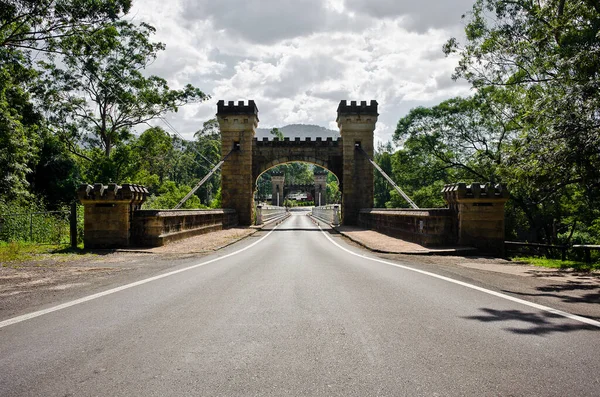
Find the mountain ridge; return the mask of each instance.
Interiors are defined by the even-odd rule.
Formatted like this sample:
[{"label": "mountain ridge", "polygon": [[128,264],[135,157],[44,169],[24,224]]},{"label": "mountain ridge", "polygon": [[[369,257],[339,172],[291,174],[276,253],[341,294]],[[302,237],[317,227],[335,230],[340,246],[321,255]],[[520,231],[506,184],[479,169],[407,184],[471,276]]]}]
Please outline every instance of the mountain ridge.
[{"label": "mountain ridge", "polygon": [[[282,127],[278,127],[285,137],[293,138],[300,137],[301,139],[309,137],[314,138],[320,137],[323,138],[328,138],[330,137],[336,139],[340,137],[339,131],[332,130],[321,126],[308,124],[290,124]],[[256,131],[255,137],[259,139],[266,137],[271,141],[274,137],[270,132],[271,128],[257,128]]]}]

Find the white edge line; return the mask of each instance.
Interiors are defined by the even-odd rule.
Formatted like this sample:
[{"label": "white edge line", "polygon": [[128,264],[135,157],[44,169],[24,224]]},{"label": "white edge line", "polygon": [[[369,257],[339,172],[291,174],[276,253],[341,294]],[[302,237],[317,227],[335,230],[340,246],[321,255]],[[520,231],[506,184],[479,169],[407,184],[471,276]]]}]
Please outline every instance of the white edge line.
[{"label": "white edge line", "polygon": [[319,224],[319,228],[328,240],[339,248],[354,256],[411,271],[439,279],[475,290],[494,296],[531,307],[557,315],[600,328],[600,322],[586,317],[576,315],[546,306],[538,304],[508,295],[484,288],[437,274],[407,266],[394,263],[356,253],[343,247],[333,240],[328,234],[324,232]]},{"label": "white edge line", "polygon": [[197,268],[238,254],[256,245],[268,237],[279,225],[276,225],[269,233],[253,243],[243,248],[236,251],[217,258],[181,269],[162,274],[121,286],[81,298],[45,309],[26,314],[5,320],[0,322],[0,329],[12,325],[73,306],[83,303],[118,292],[177,274]]}]

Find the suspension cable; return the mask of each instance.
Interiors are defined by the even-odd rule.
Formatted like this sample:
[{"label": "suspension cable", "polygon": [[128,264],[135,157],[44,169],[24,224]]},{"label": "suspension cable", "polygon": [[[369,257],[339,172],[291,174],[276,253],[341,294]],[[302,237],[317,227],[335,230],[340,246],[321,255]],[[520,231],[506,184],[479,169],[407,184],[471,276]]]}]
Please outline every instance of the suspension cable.
[{"label": "suspension cable", "polygon": [[213,168],[205,177],[201,179],[195,187],[172,209],[179,209],[198,189],[218,170],[233,152],[239,150],[239,146],[234,146],[228,154],[216,165]]},{"label": "suspension cable", "polygon": [[382,175],[394,188],[408,203],[414,210],[419,208],[401,188],[392,180],[390,176],[387,175],[368,155],[361,146],[357,143],[354,147],[365,156],[368,160]]}]

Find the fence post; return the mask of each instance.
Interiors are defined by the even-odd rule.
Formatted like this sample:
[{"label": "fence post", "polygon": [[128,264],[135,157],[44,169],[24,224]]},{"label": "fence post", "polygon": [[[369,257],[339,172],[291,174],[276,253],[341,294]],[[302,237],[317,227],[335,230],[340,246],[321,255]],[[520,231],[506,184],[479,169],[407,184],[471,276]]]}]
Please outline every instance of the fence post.
[{"label": "fence post", "polygon": [[33,242],[33,213],[30,213],[30,235],[29,242]]},{"label": "fence post", "polygon": [[77,202],[73,202],[71,205],[69,217],[70,225],[70,241],[72,249],[77,247]]}]

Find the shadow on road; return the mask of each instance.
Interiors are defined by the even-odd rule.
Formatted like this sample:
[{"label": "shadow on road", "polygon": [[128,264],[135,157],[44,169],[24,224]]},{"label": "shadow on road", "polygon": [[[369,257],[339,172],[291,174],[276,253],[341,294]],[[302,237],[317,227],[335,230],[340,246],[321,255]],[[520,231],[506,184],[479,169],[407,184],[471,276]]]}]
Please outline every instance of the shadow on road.
[{"label": "shadow on road", "polygon": [[[273,232],[279,232],[298,231],[304,231],[317,232],[321,232],[321,230],[322,229],[308,228],[278,228],[273,230],[275,231]],[[332,233],[332,231],[324,229],[322,231],[328,233]]]},{"label": "shadow on road", "polygon": [[[600,304],[600,286],[587,283],[572,281],[570,281],[563,284],[554,284],[535,288],[540,293],[526,293],[503,290],[503,292],[516,295],[527,296],[539,296],[556,298],[567,303],[577,303]],[[582,291],[587,291],[587,293],[580,293],[576,295],[568,295],[564,292],[580,292]]]},{"label": "shadow on road", "polygon": [[88,254],[103,255],[108,255],[114,253],[118,251],[117,249],[94,249],[74,247],[64,247],[66,248],[61,248],[50,251],[49,253],[54,254],[67,254],[84,255]]},{"label": "shadow on road", "polygon": [[463,317],[463,318],[485,322],[499,322],[499,321],[520,323],[521,327],[506,328],[504,329],[515,334],[528,335],[545,335],[555,333],[562,333],[578,331],[600,331],[600,328],[588,324],[575,322],[557,314],[546,312],[535,313],[518,310],[499,310],[488,308],[479,308],[483,313],[483,315]]}]

